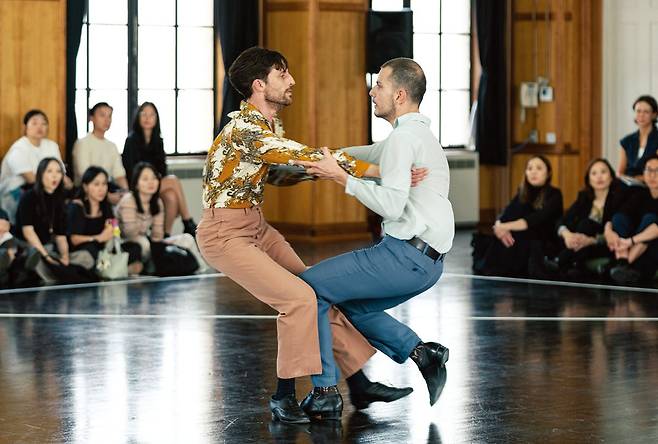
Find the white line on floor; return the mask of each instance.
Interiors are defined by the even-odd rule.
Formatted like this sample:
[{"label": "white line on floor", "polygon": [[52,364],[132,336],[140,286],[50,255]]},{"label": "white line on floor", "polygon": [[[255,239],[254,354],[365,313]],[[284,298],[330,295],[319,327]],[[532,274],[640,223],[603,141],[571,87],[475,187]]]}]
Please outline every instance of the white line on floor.
[{"label": "white line on floor", "polygon": [[127,284],[165,282],[184,280],[188,280],[203,279],[219,277],[227,277],[223,273],[211,273],[195,275],[166,277],[150,276],[142,276],[121,280],[99,282],[80,284],[52,285],[44,286],[0,290],[0,294],[23,293],[34,291],[59,290],[114,286],[112,285]]},{"label": "white line on floor", "polygon": [[484,280],[504,282],[525,283],[544,285],[565,286],[582,288],[603,289],[621,291],[629,291],[651,293],[658,293],[658,289],[637,287],[596,284],[580,283],[564,281],[543,280],[533,279],[507,277],[487,276],[453,273],[443,273],[442,276],[449,277],[469,278],[476,280]]}]

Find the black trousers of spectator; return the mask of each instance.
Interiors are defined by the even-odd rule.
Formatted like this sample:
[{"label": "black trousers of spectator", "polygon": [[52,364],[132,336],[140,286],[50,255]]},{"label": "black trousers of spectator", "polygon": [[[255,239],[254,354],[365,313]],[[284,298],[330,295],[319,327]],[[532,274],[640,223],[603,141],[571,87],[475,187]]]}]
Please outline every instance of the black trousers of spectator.
[{"label": "black trousers of spectator", "polygon": [[[658,223],[658,215],[651,213],[644,214],[638,224],[633,223],[630,217],[622,213],[617,213],[612,218],[613,230],[620,236],[624,238],[630,237],[643,231],[652,224]],[[658,238],[647,243],[647,250],[635,261],[630,265],[635,269],[641,273],[643,280],[649,280],[653,278],[658,270]]]}]

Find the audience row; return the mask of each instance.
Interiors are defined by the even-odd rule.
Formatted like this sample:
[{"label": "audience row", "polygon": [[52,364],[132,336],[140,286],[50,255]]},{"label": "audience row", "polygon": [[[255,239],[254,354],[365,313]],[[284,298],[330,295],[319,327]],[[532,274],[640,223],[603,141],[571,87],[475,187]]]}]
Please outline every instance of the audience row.
[{"label": "audience row", "polygon": [[[176,176],[167,174],[166,157],[161,133],[159,116],[156,106],[150,102],[143,103],[139,108],[134,119],[131,132],[125,142],[123,153],[119,154],[117,147],[113,142],[105,138],[105,134],[111,127],[113,109],[109,104],[102,102],[93,106],[88,114],[94,129],[83,138],[76,141],[73,147],[72,158],[73,181],[64,175],[64,187],[71,191],[75,185],[79,186],[84,172],[92,165],[105,169],[109,175],[109,202],[115,205],[128,190],[128,181],[136,164],[140,162],[150,162],[161,176],[160,196],[164,204],[164,230],[170,234],[176,217],[181,216],[184,232],[194,235],[196,226],[190,214],[180,182]],[[24,135],[11,146],[4,158],[0,170],[0,205],[8,214],[10,222],[14,222],[21,195],[34,184],[36,171],[39,161],[47,157],[53,157],[61,161],[59,147],[54,141],[47,139],[48,129],[48,119],[45,113],[39,110],[31,110],[24,116]]]},{"label": "audience row", "polygon": [[473,241],[473,271],[479,274],[505,276],[577,280],[609,279],[620,284],[633,284],[646,283],[654,279],[658,270],[658,131],[655,126],[658,116],[658,105],[652,96],[640,96],[633,105],[637,131],[620,140],[620,166],[617,173],[606,159],[598,158],[591,161],[586,169],[583,188],[579,193],[575,202],[563,213],[562,192],[551,185],[552,169],[549,161],[540,155],[530,158],[526,165],[524,178],[516,195],[495,222],[492,236],[476,234]]},{"label": "audience row", "polygon": [[134,165],[130,191],[123,194],[114,209],[109,200],[110,176],[103,168],[92,165],[82,173],[76,196],[67,203],[65,197],[64,166],[57,157],[48,157],[39,161],[33,186],[19,198],[15,224],[11,226],[7,212],[0,213],[0,283],[4,286],[31,286],[40,284],[90,282],[98,280],[97,267],[100,253],[108,247],[115,236],[120,236],[120,249],[127,253],[127,273],[134,275],[145,272],[164,275],[206,271],[207,267],[199,252],[194,239],[189,233],[172,236],[165,235],[165,208],[159,193],[161,180],[160,174],[153,165],[142,161]]}]

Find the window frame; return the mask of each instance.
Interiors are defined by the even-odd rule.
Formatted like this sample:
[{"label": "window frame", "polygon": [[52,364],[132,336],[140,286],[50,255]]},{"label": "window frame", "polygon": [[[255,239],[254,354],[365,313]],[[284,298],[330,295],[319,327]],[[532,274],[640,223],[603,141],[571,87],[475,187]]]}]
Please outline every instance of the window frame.
[{"label": "window frame", "polygon": [[[128,62],[127,71],[127,120],[125,124],[129,135],[134,115],[139,106],[138,96],[139,92],[138,78],[139,48],[138,35],[139,31],[138,0],[122,0],[127,2],[127,45],[126,49]],[[179,92],[184,89],[179,88],[178,81],[178,12],[179,0],[174,0],[174,29],[174,135],[174,152],[165,155],[174,157],[206,155],[207,150],[181,153],[178,150],[178,106]],[[87,113],[91,106],[90,95],[93,90],[90,86],[90,39],[89,0],[85,0],[85,14],[83,18],[83,36],[86,48],[86,84],[84,88],[77,88],[77,82],[75,88],[77,101],[77,91],[85,91]],[[213,18],[212,32],[214,36],[212,46],[212,68],[213,132],[212,137],[214,137],[218,122],[217,105],[218,94],[217,73],[217,26]],[[85,131],[89,132],[91,128],[88,118]],[[213,1],[213,16],[214,18],[216,12],[216,5]],[[123,141],[114,141],[118,145],[123,146]]]},{"label": "window frame", "polygon": [[[439,118],[437,139],[441,142],[442,115],[442,93],[452,91],[465,92],[468,94],[469,106],[469,111],[466,116],[470,119],[470,110],[473,105],[473,84],[472,80],[473,70],[473,23],[472,18],[473,10],[473,6],[471,1],[470,26],[470,32],[466,33],[446,33],[446,35],[464,36],[468,36],[469,48],[469,52],[468,56],[470,62],[469,67],[468,88],[456,88],[444,89],[441,80],[443,49],[442,43],[443,43],[442,6],[443,2],[448,0],[431,0],[439,2],[439,28],[438,32],[419,32],[418,35],[438,35],[439,39],[439,69],[438,73],[439,79],[439,88],[430,90],[438,92],[438,114]],[[372,119],[373,118],[371,109],[372,103],[369,104],[369,139],[372,143],[372,132],[373,128]],[[445,149],[463,149],[468,145],[468,139],[464,144],[456,145],[440,145]],[[411,10],[411,0],[401,0],[402,8]],[[412,40],[417,33],[412,27]],[[372,11],[373,0],[369,0],[369,6]],[[418,56],[414,53],[414,59]]]}]

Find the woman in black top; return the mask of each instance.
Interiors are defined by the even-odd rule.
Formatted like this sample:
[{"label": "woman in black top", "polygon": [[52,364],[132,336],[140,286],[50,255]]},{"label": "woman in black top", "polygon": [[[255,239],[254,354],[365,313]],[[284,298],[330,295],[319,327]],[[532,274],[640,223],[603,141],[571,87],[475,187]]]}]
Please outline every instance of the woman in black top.
[{"label": "woman in black top", "polygon": [[622,207],[619,212],[613,215],[612,221],[607,223],[605,229],[605,237],[610,250],[614,252],[617,259],[617,265],[611,269],[610,275],[613,280],[621,284],[634,284],[644,280],[649,280],[654,277],[658,268],[658,157],[654,156],[646,161],[643,178],[648,188],[642,188],[632,194]]},{"label": "woman in black top", "polygon": [[543,277],[543,256],[553,250],[557,241],[554,228],[563,211],[562,194],[560,190],[551,186],[552,170],[550,163],[545,157],[537,155],[529,159],[526,165],[524,179],[516,195],[505,209],[492,228],[496,237],[484,255],[473,267],[476,272],[489,275],[523,276],[529,275]]},{"label": "woman in black top", "polygon": [[145,102],[139,107],[133,122],[131,134],[127,137],[122,155],[123,164],[128,177],[132,177],[134,166],[140,162],[147,162],[153,165],[162,178],[160,192],[165,208],[165,237],[168,237],[176,217],[181,216],[185,233],[195,236],[196,225],[190,214],[179,179],[174,175],[167,175],[166,156],[161,135],[159,112],[152,102]]},{"label": "woman in black top", "polygon": [[[76,260],[87,269],[91,269],[95,266],[99,253],[112,238],[114,229],[113,225],[114,217],[111,206],[108,200],[108,174],[103,168],[91,166],[82,175],[78,197],[68,205],[68,221],[67,226],[72,256],[76,256]],[[140,252],[136,249],[122,245],[122,249],[129,252],[129,263],[140,260]]]},{"label": "woman in black top", "polygon": [[633,107],[635,114],[634,122],[639,127],[637,131],[626,136],[619,141],[621,145],[619,166],[617,172],[619,176],[629,176],[639,180],[643,180],[643,172],[646,161],[650,158],[655,156],[658,149],[658,129],[656,129],[656,124],[658,117],[658,104],[653,96],[646,95],[642,95],[634,102]]},{"label": "woman in black top", "polygon": [[41,260],[53,265],[69,265],[69,250],[66,238],[66,230],[64,210],[64,194],[63,175],[64,167],[58,159],[51,157],[42,159],[38,165],[34,186],[22,196],[18,207],[15,231],[18,238],[24,240],[41,255]]},{"label": "woman in black top", "polygon": [[626,187],[616,180],[614,169],[606,159],[598,158],[591,161],[586,169],[584,181],[586,187],[579,192],[576,200],[567,211],[559,223],[557,233],[560,239],[561,250],[553,265],[559,269],[561,275],[573,278],[580,278],[586,273],[584,262],[593,258],[611,256],[603,234],[604,226],[621,207],[627,194]]}]

